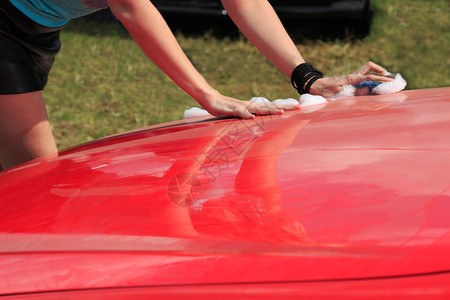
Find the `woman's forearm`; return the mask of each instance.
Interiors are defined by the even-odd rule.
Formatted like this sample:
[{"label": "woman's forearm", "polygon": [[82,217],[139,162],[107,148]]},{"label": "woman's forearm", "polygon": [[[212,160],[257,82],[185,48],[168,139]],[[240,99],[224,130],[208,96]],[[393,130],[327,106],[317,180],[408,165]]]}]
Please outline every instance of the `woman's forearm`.
[{"label": "woman's forearm", "polygon": [[179,86],[202,105],[203,105],[207,98],[212,96],[217,93],[206,81],[200,73],[195,68],[184,53],[176,40],[167,24],[153,4],[148,0],[109,0],[111,10],[118,19],[126,28],[136,42],[145,54]]},{"label": "woman's forearm", "polygon": [[289,77],[296,66],[305,62],[292,40],[286,31],[272,7],[267,0],[222,0],[222,3],[230,16],[235,23],[247,38],[276,66],[285,74]]},{"label": "woman's forearm", "polygon": [[[269,2],[266,0],[222,0],[225,9],[236,24],[248,39],[275,65],[287,76],[291,77],[292,71],[300,64],[305,62],[294,43],[287,33]],[[325,97],[331,97],[342,90],[343,85],[353,85],[367,80],[372,81],[391,81],[393,80],[382,76],[371,75],[371,71],[383,75],[387,72],[385,69],[371,62],[369,62],[355,73],[346,76],[333,78],[320,78],[313,83],[310,90],[311,94],[321,95]]]}]

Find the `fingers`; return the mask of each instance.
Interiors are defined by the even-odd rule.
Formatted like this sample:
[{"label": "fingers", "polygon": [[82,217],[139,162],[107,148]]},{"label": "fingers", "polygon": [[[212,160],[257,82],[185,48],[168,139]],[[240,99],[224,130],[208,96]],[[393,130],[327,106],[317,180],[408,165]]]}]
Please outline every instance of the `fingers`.
[{"label": "fingers", "polygon": [[259,104],[250,102],[246,102],[245,109],[252,114],[259,115],[263,115],[280,114],[284,113],[284,109],[274,104]]},{"label": "fingers", "polygon": [[366,76],[362,76],[363,81],[374,81],[387,82],[394,81],[394,78],[390,77],[375,75],[364,75]]},{"label": "fingers", "polygon": [[383,82],[390,81],[394,81],[394,79],[382,76],[374,75],[349,75],[342,77],[338,78],[338,83],[341,85],[353,85],[366,81],[378,81]]},{"label": "fingers", "polygon": [[383,75],[387,74],[387,70],[379,65],[369,61],[354,73],[352,74],[357,75],[364,75],[368,74],[372,72],[377,73]]},{"label": "fingers", "polygon": [[243,110],[243,111],[237,113],[236,116],[237,116],[244,119],[254,119],[255,117],[255,115],[251,113],[247,110]]},{"label": "fingers", "polygon": [[256,103],[248,101],[243,101],[226,97],[224,99],[209,109],[208,108],[208,112],[216,116],[221,117],[230,117],[234,116],[239,117],[245,119],[251,119],[255,118],[255,115],[267,115],[282,114],[286,110],[292,110],[300,108],[300,104],[284,104],[262,103]]},{"label": "fingers", "polygon": [[283,114],[285,110],[290,110],[299,109],[301,105],[292,105],[294,104],[285,105],[265,104],[255,103],[248,101],[241,101],[240,106],[234,106],[230,112],[229,116],[236,116],[245,119],[251,119],[255,118],[255,115],[270,115]]},{"label": "fingers", "polygon": [[266,103],[262,104],[252,103],[247,107],[249,111],[258,115],[277,114],[285,112],[283,111],[299,109],[300,108],[300,104],[299,103],[293,104],[292,103],[288,104],[284,104],[276,103],[278,104],[270,103]]}]

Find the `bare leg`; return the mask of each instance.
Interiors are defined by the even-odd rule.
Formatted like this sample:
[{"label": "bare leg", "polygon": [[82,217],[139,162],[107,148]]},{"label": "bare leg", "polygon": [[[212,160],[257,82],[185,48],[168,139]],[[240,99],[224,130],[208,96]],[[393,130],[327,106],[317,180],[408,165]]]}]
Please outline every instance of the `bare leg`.
[{"label": "bare leg", "polygon": [[57,152],[57,148],[55,144],[44,102],[42,96],[42,91],[20,94],[0,95],[0,162],[2,169],[6,169],[41,156],[52,154]]}]

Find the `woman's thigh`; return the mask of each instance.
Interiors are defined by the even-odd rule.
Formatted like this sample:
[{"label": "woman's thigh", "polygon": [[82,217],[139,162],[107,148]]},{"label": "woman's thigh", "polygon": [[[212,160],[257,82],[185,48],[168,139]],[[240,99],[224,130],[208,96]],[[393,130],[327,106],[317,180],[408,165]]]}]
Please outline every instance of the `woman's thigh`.
[{"label": "woman's thigh", "polygon": [[57,150],[49,122],[47,111],[43,100],[41,91],[21,94],[14,94],[0,95],[0,165],[5,169],[44,155],[55,154]]}]

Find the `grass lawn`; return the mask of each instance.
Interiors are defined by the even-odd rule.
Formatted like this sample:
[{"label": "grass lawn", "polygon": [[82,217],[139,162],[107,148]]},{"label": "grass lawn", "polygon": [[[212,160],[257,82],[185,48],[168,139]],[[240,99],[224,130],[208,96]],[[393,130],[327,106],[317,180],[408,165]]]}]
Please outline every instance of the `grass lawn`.
[{"label": "grass lawn", "polygon": [[[114,23],[98,24],[82,19],[71,22],[61,34],[62,48],[53,68],[44,94],[58,147],[61,149],[108,135],[163,122],[180,119],[184,110],[198,104],[180,89],[150,61],[144,56],[120,24]],[[447,0],[371,0],[374,13],[370,34],[362,39],[315,39],[302,36],[302,31],[289,31],[305,59],[313,64],[327,76],[344,75],[352,72],[367,61],[372,60],[384,66],[392,72],[401,72],[408,82],[407,89],[450,86],[449,56],[450,40],[449,4]],[[216,35],[212,30],[192,34],[176,30],[175,35],[190,59],[211,85],[224,94],[243,99],[249,99],[254,96],[263,96],[270,99],[298,97],[289,80],[240,35]]]}]

